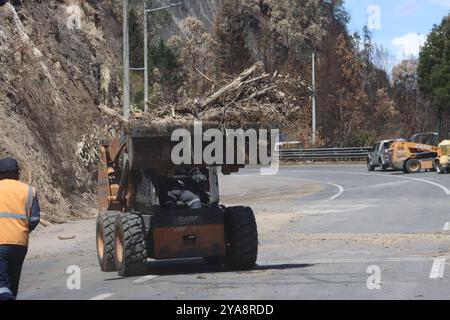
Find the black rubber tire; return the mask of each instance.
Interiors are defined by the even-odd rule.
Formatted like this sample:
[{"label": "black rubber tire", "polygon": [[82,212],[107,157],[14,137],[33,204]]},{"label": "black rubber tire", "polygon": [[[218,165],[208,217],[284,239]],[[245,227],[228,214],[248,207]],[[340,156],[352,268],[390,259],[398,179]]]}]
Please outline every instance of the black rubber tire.
[{"label": "black rubber tire", "polygon": [[368,171],[371,172],[375,171],[375,166],[371,164],[373,163],[370,161],[372,160],[368,159],[367,164]]},{"label": "black rubber tire", "polygon": [[422,171],[422,166],[420,161],[416,159],[410,159],[406,162],[405,167],[405,169],[407,173],[413,174],[418,173]]},{"label": "black rubber tire", "polygon": [[258,252],[258,234],[255,216],[251,208],[245,207],[231,207],[226,209],[225,216],[225,234],[227,249],[225,264],[227,267],[233,270],[248,270],[253,268],[256,264]]},{"label": "black rubber tire", "polygon": [[209,265],[216,266],[224,265],[226,260],[226,258],[224,257],[204,257],[204,262]]},{"label": "black rubber tire", "polygon": [[436,174],[445,174],[445,169],[443,168],[442,167],[439,161],[437,160],[432,164],[434,164],[433,166],[434,170],[438,173]]},{"label": "black rubber tire", "polygon": [[123,214],[116,218],[115,229],[115,255],[116,265],[119,276],[124,277],[142,275],[145,271],[145,263],[148,257],[147,246],[147,237],[145,233],[145,226],[142,217],[137,214]]},{"label": "black rubber tire", "polygon": [[102,272],[112,272],[117,271],[116,266],[114,250],[114,227],[116,219],[120,214],[119,212],[109,211],[101,214],[97,217],[96,228],[96,241],[97,251],[100,268]]},{"label": "black rubber tire", "polygon": [[380,171],[382,172],[386,172],[388,167],[387,165],[383,164],[381,157],[380,159]]}]

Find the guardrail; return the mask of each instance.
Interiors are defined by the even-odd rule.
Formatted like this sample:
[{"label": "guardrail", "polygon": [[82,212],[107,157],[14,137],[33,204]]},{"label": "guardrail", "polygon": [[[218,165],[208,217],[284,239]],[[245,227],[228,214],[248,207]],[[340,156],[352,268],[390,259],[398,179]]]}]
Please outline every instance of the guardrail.
[{"label": "guardrail", "polygon": [[287,161],[324,161],[329,160],[342,161],[361,160],[366,159],[371,148],[369,147],[364,147],[360,148],[335,148],[313,149],[284,149],[280,150],[280,159]]}]

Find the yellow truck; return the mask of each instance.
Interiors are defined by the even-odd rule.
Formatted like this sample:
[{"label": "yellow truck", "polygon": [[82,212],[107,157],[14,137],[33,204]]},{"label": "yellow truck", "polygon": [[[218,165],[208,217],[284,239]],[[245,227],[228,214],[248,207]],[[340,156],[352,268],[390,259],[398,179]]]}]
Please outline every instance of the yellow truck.
[{"label": "yellow truck", "polygon": [[438,174],[446,174],[450,172],[450,140],[443,140],[439,145],[438,156],[436,160],[435,158],[435,167]]}]

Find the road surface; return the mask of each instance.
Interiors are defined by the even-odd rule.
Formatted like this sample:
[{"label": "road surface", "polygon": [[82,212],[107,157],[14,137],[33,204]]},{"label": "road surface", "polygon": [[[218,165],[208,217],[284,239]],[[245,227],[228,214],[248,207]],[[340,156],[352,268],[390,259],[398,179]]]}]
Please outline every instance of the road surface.
[{"label": "road surface", "polygon": [[[234,299],[450,299],[450,275],[445,268],[450,260],[450,176],[427,173],[408,175],[396,172],[380,173],[368,173],[364,166],[341,165],[311,166],[285,167],[275,176],[260,176],[258,170],[243,170],[240,174],[221,178],[221,189],[224,205],[251,205],[257,216],[260,242],[258,266],[250,272],[229,272],[223,267],[211,267],[198,260],[171,262],[149,262],[146,275],[132,278],[120,278],[114,273],[101,273],[98,268],[95,247],[95,220],[90,220],[42,229],[32,236],[29,256],[24,267],[20,299]],[[80,289],[66,271],[79,270],[81,274]],[[77,235],[73,240],[57,240],[61,236]]]}]

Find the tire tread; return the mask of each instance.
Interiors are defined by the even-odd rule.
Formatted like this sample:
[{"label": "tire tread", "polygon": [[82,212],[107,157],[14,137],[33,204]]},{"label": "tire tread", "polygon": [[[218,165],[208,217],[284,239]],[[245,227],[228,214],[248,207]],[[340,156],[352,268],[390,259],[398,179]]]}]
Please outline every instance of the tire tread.
[{"label": "tire tread", "polygon": [[230,208],[227,208],[225,215],[225,226],[227,242],[228,245],[227,250],[226,264],[230,269],[244,270],[253,268],[256,263],[258,252],[258,235],[256,222],[254,214],[250,208],[244,207],[234,207]]}]

